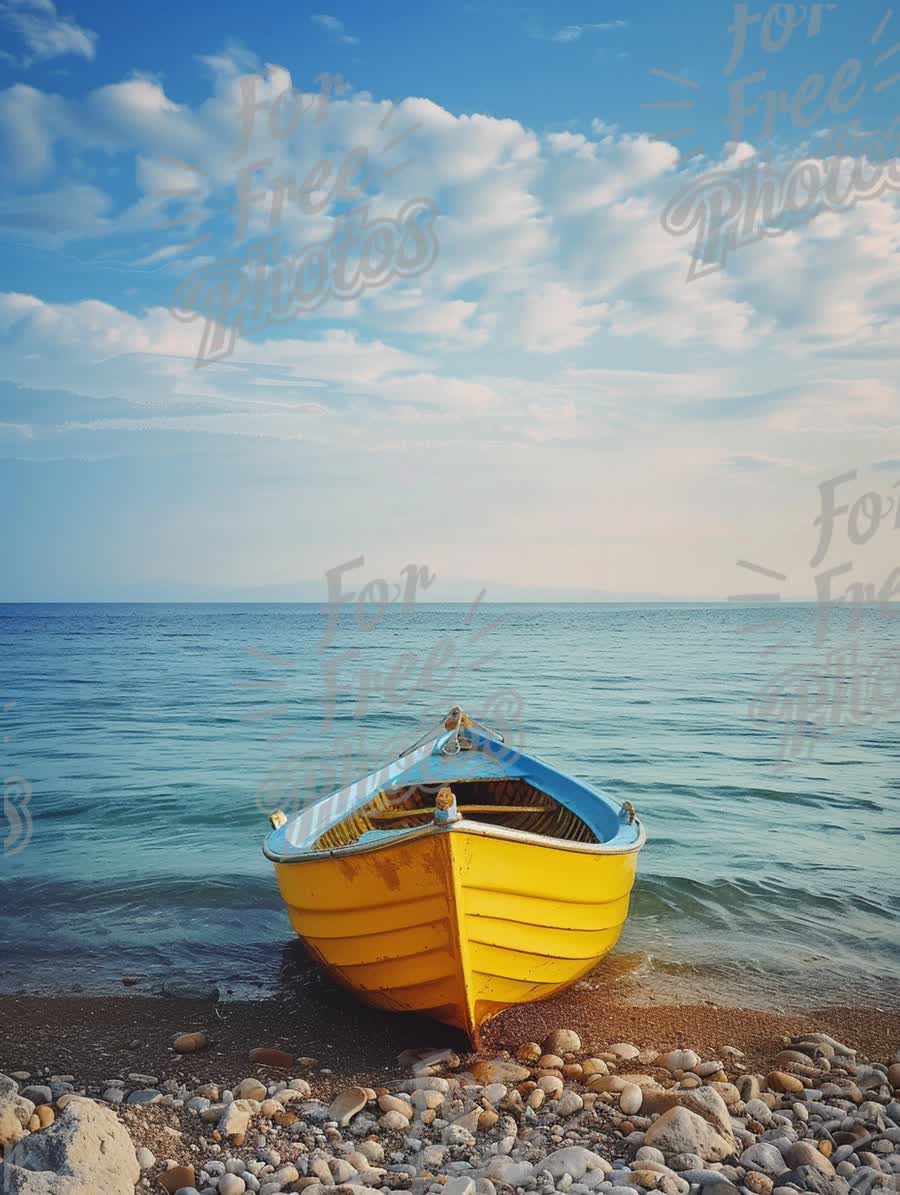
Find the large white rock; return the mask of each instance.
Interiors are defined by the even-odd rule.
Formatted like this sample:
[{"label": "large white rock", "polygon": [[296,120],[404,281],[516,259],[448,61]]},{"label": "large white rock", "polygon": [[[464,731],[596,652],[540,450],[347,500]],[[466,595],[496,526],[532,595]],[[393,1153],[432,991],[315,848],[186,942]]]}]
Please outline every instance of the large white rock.
[{"label": "large white rock", "polygon": [[765,1102],[757,1098],[753,1098],[745,1102],[744,1114],[753,1118],[765,1126],[770,1123],[772,1116],[772,1111]]},{"label": "large white rock", "polygon": [[476,1184],[472,1178],[464,1176],[461,1176],[449,1179],[443,1188],[444,1195],[475,1195],[476,1189]]},{"label": "large white rock", "polygon": [[[347,1184],[356,1178],[357,1172],[353,1166],[345,1159],[341,1158],[334,1158],[330,1161],[329,1166],[335,1185]],[[282,1178],[282,1182],[286,1184],[286,1180]],[[294,1178],[289,1181],[296,1181]]]},{"label": "large white rock", "polygon": [[524,1161],[516,1161],[509,1157],[498,1155],[491,1159],[481,1172],[483,1178],[506,1183],[512,1186],[518,1186],[523,1184],[533,1175],[534,1169],[530,1162]]},{"label": "large white rock", "polygon": [[778,1176],[789,1168],[779,1150],[769,1142],[759,1141],[744,1150],[740,1157],[740,1165],[751,1171],[760,1171],[771,1176]]},{"label": "large white rock", "polygon": [[219,1179],[217,1190],[220,1195],[244,1195],[247,1189],[244,1179],[239,1175],[231,1173],[227,1173]]},{"label": "large white rock", "polygon": [[369,1162],[377,1165],[384,1161],[384,1149],[381,1143],[375,1140],[368,1140],[368,1139],[360,1142],[357,1146],[358,1152],[364,1156]]},{"label": "large white rock", "polygon": [[611,1181],[608,1175],[600,1169],[588,1171],[578,1183],[590,1190],[594,1190],[603,1184]]},{"label": "large white rock", "polygon": [[612,1044],[609,1048],[609,1052],[624,1060],[630,1060],[638,1057],[640,1053],[639,1049],[631,1043],[620,1042]]},{"label": "large white rock", "polygon": [[0,1162],[0,1190],[5,1195],[93,1195],[93,1190],[80,1179],[72,1177],[58,1176],[48,1172],[37,1173],[24,1170],[18,1167]]},{"label": "large white rock", "polygon": [[251,1117],[251,1110],[248,1101],[242,1099],[233,1101],[226,1105],[217,1126],[219,1133],[228,1138],[244,1135],[248,1131]]},{"label": "large white rock", "polygon": [[694,1051],[687,1049],[677,1049],[664,1054],[657,1058],[657,1064],[673,1073],[678,1070],[690,1071],[700,1062],[700,1058]]},{"label": "large white rock", "polygon": [[809,1141],[797,1141],[787,1148],[784,1155],[787,1165],[791,1168],[795,1169],[801,1166],[811,1166],[828,1176],[833,1176],[835,1172],[833,1164]]},{"label": "large white rock", "polygon": [[239,1175],[223,1175],[219,1180],[219,1187],[215,1189],[218,1190],[220,1195],[243,1195],[248,1186]]},{"label": "large white rock", "polygon": [[329,1108],[329,1118],[336,1121],[340,1127],[347,1127],[355,1115],[366,1107],[368,1100],[368,1094],[365,1088],[353,1086],[342,1091],[332,1102]]},{"label": "large white rock", "polygon": [[544,1053],[560,1055],[579,1052],[581,1048],[580,1036],[574,1031],[567,1029],[557,1029],[550,1033],[543,1043]]},{"label": "large white rock", "polygon": [[642,1144],[655,1147],[667,1154],[694,1153],[706,1161],[721,1161],[732,1154],[735,1148],[733,1140],[726,1140],[702,1117],[684,1107],[675,1107],[664,1113],[649,1127]]},{"label": "large white rock", "polygon": [[569,1116],[583,1109],[584,1103],[583,1099],[577,1092],[569,1090],[564,1092],[557,1103],[556,1110],[557,1115],[564,1117]]},{"label": "large white rock", "polygon": [[493,1083],[483,1088],[481,1093],[482,1097],[488,1100],[488,1102],[495,1106],[501,1102],[507,1096],[508,1090],[506,1085],[501,1083]]},{"label": "large white rock", "polygon": [[680,1095],[679,1103],[685,1107],[701,1116],[726,1140],[733,1141],[733,1133],[730,1113],[722,1096],[711,1086],[705,1085],[687,1091]]},{"label": "large white rock", "polygon": [[140,1176],[140,1169],[132,1142],[126,1130],[110,1110],[89,1100],[77,1100],[67,1104],[49,1128],[29,1135],[9,1152],[6,1165],[0,1171],[5,1184],[0,1189],[19,1195],[96,1195],[101,1191],[106,1195],[132,1195]]},{"label": "large white rock", "polygon": [[605,1174],[609,1174],[612,1168],[610,1163],[594,1152],[582,1146],[569,1146],[547,1155],[537,1166],[540,1171],[548,1171],[556,1183],[566,1174],[570,1175],[573,1181],[578,1182],[588,1171],[599,1170]]},{"label": "large white rock", "polygon": [[29,1100],[9,1090],[7,1094],[0,1096],[0,1147],[6,1148],[15,1145],[26,1135],[26,1127],[34,1111],[35,1105]]}]

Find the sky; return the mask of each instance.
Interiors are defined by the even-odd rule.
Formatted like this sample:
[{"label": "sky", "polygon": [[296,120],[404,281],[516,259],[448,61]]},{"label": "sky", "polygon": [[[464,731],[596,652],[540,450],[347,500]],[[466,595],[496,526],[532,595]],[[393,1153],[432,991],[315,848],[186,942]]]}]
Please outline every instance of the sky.
[{"label": "sky", "polygon": [[[0,0],[0,536],[0,600],[312,600],[326,596],[326,570],[363,555],[368,576],[394,578],[411,562],[437,573],[433,600],[464,600],[486,586],[488,600],[724,599],[763,591],[789,599],[822,595],[822,573],[842,567],[832,597],[854,583],[888,594],[898,561],[900,476],[900,162],[900,15],[873,1],[771,6],[695,0],[688,9],[651,0],[476,1],[458,4],[297,2],[114,6],[102,1]],[[816,551],[827,503],[828,553]]]}]

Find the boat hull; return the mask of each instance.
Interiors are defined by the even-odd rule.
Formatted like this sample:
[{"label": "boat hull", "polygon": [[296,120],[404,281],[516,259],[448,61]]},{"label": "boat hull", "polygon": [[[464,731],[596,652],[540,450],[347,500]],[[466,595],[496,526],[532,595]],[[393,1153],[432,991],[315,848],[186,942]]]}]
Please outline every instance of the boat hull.
[{"label": "boat hull", "polygon": [[293,927],[313,955],[337,981],[368,1002],[382,1009],[426,1014],[467,1033],[477,1047],[481,1025],[508,1007],[550,997],[578,980],[614,947],[625,921],[636,869],[637,850],[603,853],[523,834],[501,834],[480,823],[461,821],[447,827],[435,827],[386,845],[274,863],[278,882]]}]

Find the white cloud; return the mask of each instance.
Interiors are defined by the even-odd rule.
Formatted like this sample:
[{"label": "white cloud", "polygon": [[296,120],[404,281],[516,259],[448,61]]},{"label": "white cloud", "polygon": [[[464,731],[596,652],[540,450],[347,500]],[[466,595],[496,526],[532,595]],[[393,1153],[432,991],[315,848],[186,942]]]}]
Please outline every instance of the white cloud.
[{"label": "white cloud", "polygon": [[540,286],[536,286],[523,296],[520,336],[524,348],[531,352],[554,353],[586,343],[596,326],[607,318],[609,309],[605,304],[586,305],[575,291],[558,282],[550,282]]},{"label": "white cloud", "polygon": [[315,24],[329,33],[342,43],[352,45],[359,45],[359,39],[346,33],[344,23],[332,15],[324,14],[312,14],[310,19]]},{"label": "white cloud", "polygon": [[733,397],[738,391],[739,380],[725,371],[694,371],[681,373],[636,369],[583,368],[565,370],[560,378],[565,385],[589,398],[593,403],[598,401],[619,406],[631,405],[644,399],[649,399],[657,403],[674,404],[693,403]]},{"label": "white cloud", "polygon": [[895,289],[900,259],[900,212],[895,195],[884,195],[841,213],[825,212],[785,234],[738,250],[728,264],[728,275],[753,306],[764,307],[791,351],[805,355],[824,348],[872,348],[896,344],[896,321],[900,308]]},{"label": "white cloud", "polygon": [[585,22],[569,24],[549,33],[532,17],[526,25],[526,31],[530,37],[539,40],[547,40],[560,44],[569,44],[579,40],[586,34],[618,33],[629,29],[629,22],[621,18],[600,22]]},{"label": "white cloud", "polygon": [[576,405],[571,399],[557,404],[531,403],[527,411],[528,420],[525,432],[527,438],[535,442],[542,443],[553,440],[565,440],[574,438],[577,433],[578,422]]},{"label": "white cloud", "polygon": [[[0,293],[0,374],[19,383],[50,388],[77,386],[80,393],[100,399],[116,393],[123,400],[152,407],[154,415],[138,420],[142,425],[157,416],[172,419],[171,406],[188,400],[255,415],[268,433],[292,415],[319,416],[325,411],[337,413],[360,401],[380,418],[460,424],[464,418],[509,421],[517,438],[548,440],[571,436],[578,409],[606,417],[606,412],[624,414],[649,401],[681,403],[690,396],[716,396],[732,384],[722,377],[619,370],[567,370],[551,385],[506,375],[456,376],[424,354],[407,352],[382,341],[339,330],[304,336],[296,334],[239,345],[232,360],[197,371],[192,358],[197,344],[190,325],[179,323],[164,309],[154,307],[136,315],[95,300],[56,305],[26,294]],[[555,296],[565,318],[577,317],[566,309],[564,296]],[[551,335],[566,336],[561,323]]]},{"label": "white cloud", "polygon": [[113,227],[109,218],[112,201],[109,195],[94,186],[86,184],[65,183],[57,189],[44,192],[32,192],[26,196],[6,195],[0,199],[0,230],[15,233],[25,233],[50,243],[72,237],[97,237],[109,233]]},{"label": "white cloud", "polygon": [[550,39],[555,42],[566,43],[576,41],[586,34],[624,31],[629,27],[627,21],[621,19],[596,23],[570,24],[559,29]]},{"label": "white cloud", "polygon": [[[340,164],[353,149],[362,146],[375,185],[367,218],[394,215],[412,195],[431,197],[437,210],[438,261],[423,278],[370,293],[355,306],[332,304],[322,315],[339,322],[361,317],[383,335],[418,334],[431,349],[504,347],[549,354],[583,349],[600,331],[621,340],[687,350],[695,345],[730,354],[761,345],[799,356],[829,348],[889,350],[900,316],[893,298],[900,215],[892,193],[843,214],[825,213],[789,233],[731,253],[725,269],[685,285],[693,244],[666,231],[659,218],[669,200],[699,173],[670,144],[615,129],[597,117],[590,135],[567,132],[536,133],[516,121],[477,114],[454,115],[426,98],[408,98],[395,106],[360,92],[332,98],[321,115],[320,95],[297,93],[297,126],[283,137],[269,125],[269,106],[293,87],[291,73],[275,65],[263,67],[253,83],[257,108],[250,142],[240,154],[242,78],[257,59],[236,43],[203,60],[213,79],[211,95],[193,107],[173,101],[156,78],[135,77],[97,89],[80,100],[66,100],[20,85],[0,94],[0,152],[17,172],[0,214],[6,232],[56,247],[86,239],[129,238],[127,251],[116,247],[112,257],[171,279],[173,297],[180,278],[207,262],[236,252],[235,212],[241,167],[268,159],[248,183],[258,197],[248,208],[248,235],[278,234],[286,257],[336,231],[341,208],[334,197],[320,213],[304,213],[278,179],[299,186],[321,162],[332,163],[324,190],[335,185]],[[97,159],[133,168],[138,197],[124,206],[105,192]],[[718,166],[735,161],[753,147],[728,145]]]},{"label": "white cloud", "polygon": [[53,167],[55,142],[54,130],[64,119],[68,105],[58,97],[50,96],[25,84],[17,84],[0,93],[0,145],[3,149],[9,181],[23,185],[39,182],[47,176]]},{"label": "white cloud", "polygon": [[[203,61],[213,80],[208,98],[192,106],[174,101],[158,79],[137,75],[70,100],[19,85],[0,93],[0,153],[19,168],[13,188],[0,204],[4,232],[60,248],[92,238],[124,267],[153,272],[175,291],[185,274],[236,251],[233,214],[238,170],[249,161],[271,159],[252,182],[265,195],[253,208],[249,233],[267,235],[276,179],[300,181],[322,160],[337,166],[353,147],[364,146],[377,181],[369,218],[395,213],[412,194],[435,199],[438,259],[425,275],[370,291],[352,304],[335,302],[276,334],[263,327],[240,346],[232,364],[285,370],[290,384],[316,382],[432,420],[441,404],[496,416],[545,402],[545,396],[497,383],[494,356],[506,354],[523,373],[553,367],[562,386],[552,401],[611,405],[641,400],[667,404],[727,400],[796,383],[813,354],[846,354],[848,364],[832,374],[860,378],[850,358],[866,353],[892,354],[900,331],[896,286],[900,210],[892,193],[841,214],[823,213],[786,235],[732,252],[724,269],[688,285],[684,281],[693,245],[668,233],[659,219],[667,203],[699,170],[682,162],[675,147],[595,121],[591,133],[536,132],[513,120],[449,112],[426,98],[410,97],[395,105],[359,92],[332,99],[319,120],[319,95],[301,94],[297,127],[283,138],[272,131],[266,107],[294,86],[290,72],[273,64],[262,68],[242,46],[232,45]],[[138,316],[87,299],[83,305],[38,305],[28,318],[30,350],[45,354],[74,328],[86,348],[110,361],[125,353],[153,356],[152,378],[182,376],[181,368],[161,363],[182,358],[190,383],[201,323],[175,324],[157,290],[154,305]],[[286,256],[333,232],[341,208],[335,201],[314,215],[305,215],[286,193],[280,234]],[[239,155],[241,78],[252,68],[258,105],[251,143]],[[113,164],[137,189],[126,205],[113,200],[98,162]],[[90,383],[97,388],[126,371],[107,362]],[[218,226],[213,242],[198,248],[192,238]],[[726,162],[752,147],[728,146]],[[413,164],[393,176],[386,172],[406,158]],[[740,386],[728,359],[743,366]],[[366,368],[373,352],[383,358],[376,369]],[[296,365],[301,354],[308,372],[304,381]],[[220,382],[214,393],[237,393]]]},{"label": "white cloud", "polygon": [[3,376],[26,384],[50,386],[70,384],[77,369],[82,392],[102,396],[110,392],[109,378],[114,377],[122,397],[143,399],[164,375],[170,394],[216,399],[246,395],[251,380],[259,388],[271,382],[304,387],[310,383],[335,385],[356,393],[371,392],[390,396],[392,379],[398,383],[397,398],[409,402],[412,392],[401,392],[400,380],[406,375],[420,379],[431,363],[427,357],[405,352],[381,341],[360,338],[356,333],[334,330],[314,336],[271,339],[254,344],[242,343],[229,362],[197,371],[195,367],[197,340],[193,325],[176,321],[166,308],[152,308],[135,315],[94,299],[68,304],[48,303],[28,294],[0,293],[0,332],[6,339],[0,354]]},{"label": "white cloud", "polygon": [[1,0],[0,5],[0,23],[17,35],[24,45],[24,52],[19,59],[24,67],[61,56],[77,56],[92,61],[96,52],[97,34],[91,30],[80,26],[72,19],[60,16],[51,0]]},{"label": "white cloud", "polygon": [[477,301],[444,300],[426,286],[391,287],[371,292],[364,307],[382,327],[406,334],[424,335],[437,346],[474,348],[487,344],[497,319],[489,314],[479,315]]},{"label": "white cloud", "polygon": [[[480,545],[514,540],[526,554],[539,548],[543,569],[576,583],[618,590],[725,596],[747,581],[724,575],[740,556],[783,568],[806,559],[816,480],[885,457],[884,445],[896,442],[900,419],[900,373],[843,365],[810,386],[803,363],[796,364],[799,381],[774,393],[750,383],[759,358],[668,354],[667,366],[559,368],[550,356],[543,374],[524,368],[517,353],[506,371],[478,366],[479,354],[429,355],[352,331],[285,334],[240,345],[233,359],[197,372],[192,359],[191,327],[154,308],[135,314],[92,300],[69,304],[48,303],[32,295],[0,294],[0,377],[59,395],[55,407],[30,409],[23,389],[16,406],[0,406],[0,436],[5,454],[49,457],[183,453],[202,436],[204,456],[215,454],[214,439],[241,441],[241,461],[265,462],[282,444],[291,478],[301,461],[341,479],[341,490],[357,521],[360,506],[385,518],[399,501],[414,528],[432,527],[437,514],[430,496],[451,487],[458,496],[461,529],[475,519],[480,530],[466,563],[479,560]],[[515,580],[518,555],[482,566]],[[406,503],[426,459],[431,485],[415,490],[422,502]],[[809,595],[808,569],[792,578],[796,597]],[[599,548],[586,569],[584,547],[588,541]],[[611,356],[609,334],[606,339],[595,363]],[[788,520],[786,505],[804,518]],[[734,511],[746,512],[737,531]]]},{"label": "white cloud", "polygon": [[810,439],[823,436],[851,435],[856,442],[873,440],[880,443],[887,436],[895,436],[900,429],[900,377],[895,367],[893,380],[872,376],[858,376],[847,378],[822,377],[815,386],[797,386],[787,394],[784,402],[766,418],[766,425],[772,432]]},{"label": "white cloud", "polygon": [[32,440],[34,435],[32,426],[28,424],[16,423],[0,421],[0,440],[6,439]]},{"label": "white cloud", "polygon": [[663,141],[655,141],[645,135],[636,136],[620,134],[595,120],[596,141],[579,134],[563,133],[547,135],[549,159],[545,185],[557,209],[567,215],[590,215],[640,192],[642,188],[658,186],[676,166],[678,155],[674,147]]},{"label": "white cloud", "polygon": [[733,454],[728,458],[727,467],[733,470],[741,472],[768,472],[787,469],[794,470],[805,467],[795,461],[772,457],[759,454]]},{"label": "white cloud", "polygon": [[[0,294],[0,331],[14,334],[18,351],[24,354],[30,351],[45,354],[54,367],[67,357],[89,362],[113,354],[151,353],[190,357],[195,345],[195,338],[186,325],[177,323],[166,309],[152,309],[143,316],[130,315],[107,303],[96,300],[85,300],[70,304],[47,303],[33,296],[17,293]],[[8,354],[3,354],[7,377],[21,373],[24,379],[30,374],[41,370],[33,358],[27,369],[17,370]]]}]

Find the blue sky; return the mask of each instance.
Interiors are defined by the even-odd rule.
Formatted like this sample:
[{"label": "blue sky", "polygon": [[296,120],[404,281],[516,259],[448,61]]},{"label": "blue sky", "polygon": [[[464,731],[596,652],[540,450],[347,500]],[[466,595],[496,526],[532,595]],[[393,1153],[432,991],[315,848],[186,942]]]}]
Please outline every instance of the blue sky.
[{"label": "blue sky", "polygon": [[[452,599],[484,584],[493,597],[638,595],[723,597],[748,587],[736,561],[750,558],[786,575],[785,596],[809,596],[820,482],[855,468],[860,492],[897,493],[899,174],[896,153],[900,18],[878,3],[776,6],[693,3],[688,13],[656,3],[279,4],[157,5],[125,11],[103,3],[0,0],[0,141],[5,165],[0,207],[0,493],[5,511],[1,600],[318,597],[325,569],[361,553],[385,576],[412,560],[429,564]],[[798,195],[813,177],[823,188],[838,136],[843,155],[831,183],[855,202],[808,204],[804,214],[759,220],[751,196],[761,163]],[[377,221],[386,255],[362,292],[341,293],[332,245],[348,239],[347,276],[362,278],[359,236]],[[718,204],[725,255],[697,243],[691,222]],[[897,537],[881,533],[865,545],[873,581],[889,572]],[[301,278],[330,295],[315,309],[276,304]],[[197,364],[204,325],[231,350]],[[257,102],[244,153],[238,151],[248,96]],[[272,107],[294,126],[283,135],[268,122]]]}]

